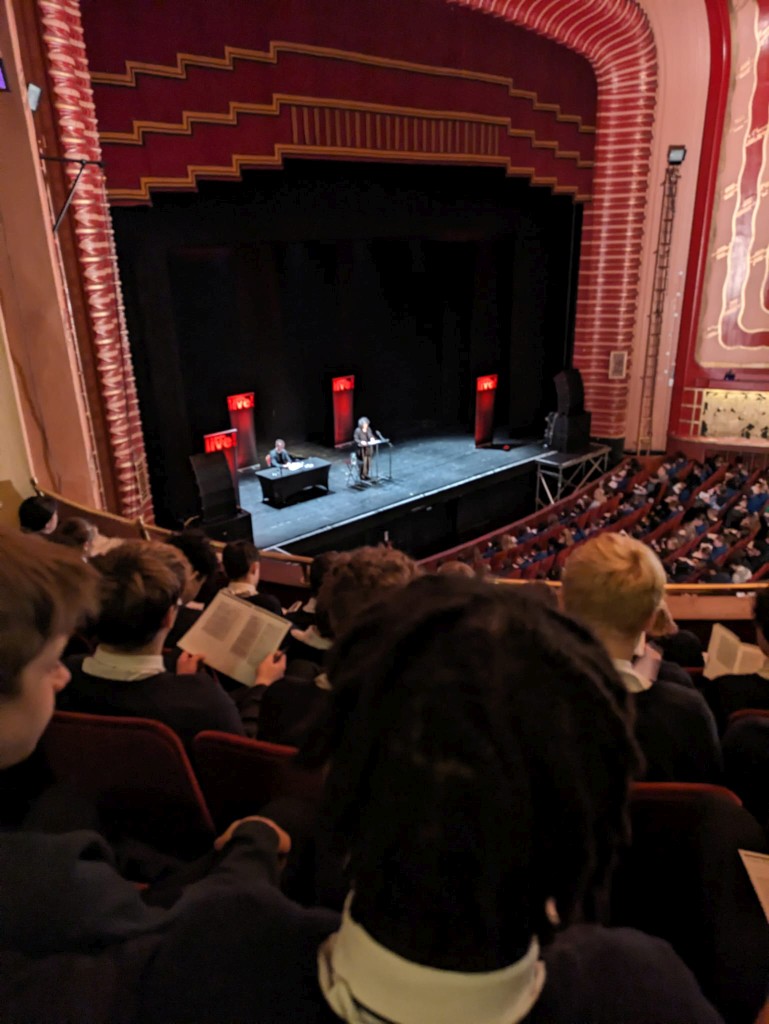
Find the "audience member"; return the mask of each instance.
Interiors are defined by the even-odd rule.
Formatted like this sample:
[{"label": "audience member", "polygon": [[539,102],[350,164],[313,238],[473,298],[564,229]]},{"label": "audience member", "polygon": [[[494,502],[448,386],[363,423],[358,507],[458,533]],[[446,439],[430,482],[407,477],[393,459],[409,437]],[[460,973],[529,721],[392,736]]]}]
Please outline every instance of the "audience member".
[{"label": "audience member", "polygon": [[[393,548],[368,546],[337,554],[324,574],[317,601],[317,624],[320,637],[330,646],[330,639],[386,592],[403,588],[418,574],[418,567],[406,554]],[[326,706],[329,687],[327,675],[319,667],[309,673],[298,672],[295,661],[290,673],[270,687],[262,696],[259,714],[258,738],[273,742],[298,745]]]},{"label": "audience member", "polygon": [[166,542],[181,552],[190,564],[192,571],[192,577],[190,585],[191,594],[186,598],[186,606],[198,612],[208,605],[219,590],[226,586],[227,580],[216,551],[209,537],[200,529],[192,528],[174,534],[167,538]]},{"label": "audience member", "polygon": [[[158,999],[148,1020],[376,1021],[428,1024],[556,1024],[573,1022],[695,1024],[720,1020],[668,944],[629,929],[607,930],[594,923],[617,847],[626,839],[626,797],[638,757],[628,729],[627,699],[605,654],[583,629],[525,594],[470,579],[429,577],[414,581],[357,616],[333,652],[329,673],[333,683],[331,715],[304,753],[308,762],[329,765],[324,812],[348,876],[349,890],[339,930],[316,951],[309,948],[289,964],[277,1011],[264,1003],[262,971],[253,969],[253,950],[236,948],[225,927],[210,953],[214,973],[225,964],[239,983],[216,992],[205,975],[182,993],[166,991],[168,968],[198,959],[201,939],[192,929],[172,934],[154,965],[160,976],[151,993]],[[284,942],[288,922],[273,920],[271,945]]]},{"label": "audience member", "polygon": [[[82,830],[55,834],[36,829],[0,830],[0,996],[3,1019],[16,1022],[123,1024],[149,1020],[150,978],[171,1004],[196,979],[205,976],[210,994],[239,988],[232,972],[215,951],[221,937],[237,951],[260,949],[259,962],[260,993],[267,1007],[281,1006],[284,986],[292,987],[297,962],[336,928],[337,916],[324,910],[304,910],[291,904],[275,887],[290,838],[269,820],[254,818],[234,823],[217,841],[208,861],[197,866],[197,880],[185,887],[169,910],[150,905],[151,893],[143,894],[116,873],[111,850],[98,833]],[[56,696],[66,687],[69,673],[59,659],[70,632],[83,616],[95,610],[99,578],[75,553],[0,528],[0,768],[12,765],[30,754],[50,720]],[[162,956],[164,943],[176,948],[181,938],[195,934],[199,942],[197,954],[185,964]],[[217,1012],[200,1016],[196,1008],[186,1016],[188,1020],[235,1020],[225,1002]],[[261,1017],[258,1001],[240,1019],[279,1020],[279,1014]],[[182,1020],[176,1008],[164,1020]]]},{"label": "audience member", "polygon": [[603,644],[613,661],[628,692],[632,694],[636,712],[635,733],[647,763],[643,776],[648,781],[718,782],[721,776],[721,756],[714,720],[702,696],[675,683],[647,678],[634,669],[632,660],[663,599],[665,575],[661,564],[651,549],[634,539],[613,534],[603,534],[584,543],[569,558],[564,571],[562,596],[565,610],[590,628]]},{"label": "audience member", "polygon": [[277,615],[282,615],[282,608],[278,599],[271,595],[259,593],[257,589],[260,573],[260,556],[258,548],[251,542],[244,540],[229,542],[225,547],[222,556],[222,563],[228,582],[225,592],[231,595],[236,596]]},{"label": "audience member", "polygon": [[18,510],[19,521],[22,532],[51,535],[58,525],[58,504],[55,499],[42,495],[34,495],[22,501]]},{"label": "audience member", "polygon": [[436,570],[436,574],[442,576],[446,575],[453,576],[464,576],[468,578],[474,578],[476,574],[470,565],[464,562],[457,560],[449,560],[440,564]]},{"label": "audience member", "polygon": [[184,653],[179,656],[175,673],[167,671],[163,658],[164,643],[176,617],[178,606],[190,583],[191,569],[185,557],[171,545],[132,540],[93,561],[101,575],[101,610],[96,627],[99,644],[92,656],[71,658],[66,665],[73,675],[69,687],[59,697],[59,706],[65,710],[99,714],[144,717],[160,720],[175,730],[187,744],[200,730],[213,729],[243,735],[243,727],[234,703],[214,679],[200,669],[199,658]]},{"label": "audience member", "polygon": [[756,642],[767,660],[764,666],[756,673],[723,675],[714,679],[702,679],[701,690],[713,712],[720,734],[725,731],[729,716],[736,711],[748,708],[769,709],[769,590],[761,590],[755,595],[753,615]]},{"label": "audience member", "polygon": [[368,546],[339,554],[325,578],[318,597],[318,616],[323,625],[323,631],[334,637],[360,612],[375,601],[386,591],[402,588],[420,573],[415,562],[403,552],[385,547]]},{"label": "audience member", "polygon": [[87,519],[80,517],[71,517],[59,524],[55,530],[49,536],[52,541],[78,550],[84,560],[88,560],[93,553],[93,544],[97,535],[96,527]]}]

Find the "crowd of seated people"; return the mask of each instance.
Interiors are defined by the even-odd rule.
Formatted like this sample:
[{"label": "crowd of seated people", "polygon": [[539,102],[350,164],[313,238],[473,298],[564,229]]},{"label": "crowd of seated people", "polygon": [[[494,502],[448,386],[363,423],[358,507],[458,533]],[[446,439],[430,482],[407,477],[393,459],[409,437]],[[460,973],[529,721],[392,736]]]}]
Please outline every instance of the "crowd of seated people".
[{"label": "crowd of seated people", "polygon": [[769,562],[769,475],[765,472],[749,472],[738,459],[732,465],[720,454],[697,463],[680,455],[662,459],[628,459],[613,471],[557,505],[464,550],[452,552],[449,561],[467,564],[479,575],[490,573],[508,578],[559,580],[572,549],[601,532],[622,532],[645,542],[660,556],[669,582],[739,583],[762,578]]},{"label": "crowd of seated people", "polygon": [[[747,810],[706,793],[695,814],[709,851],[708,872],[718,860],[718,892],[707,878],[686,878],[698,942],[691,947],[661,926],[638,930],[628,896],[644,883],[643,865],[633,864],[630,825],[634,782],[724,783],[718,727],[727,711],[667,658],[694,662],[664,607],[665,572],[652,547],[616,531],[573,540],[559,600],[544,583],[518,588],[493,586],[460,561],[427,575],[405,553],[385,547],[330,553],[312,564],[309,598],[283,610],[276,598],[258,604],[292,622],[283,651],[261,663],[250,688],[223,678],[170,642],[183,613],[188,627],[221,589],[256,604],[260,552],[245,541],[227,545],[220,560],[202,535],[177,535],[167,543],[123,541],[94,558],[81,544],[51,543],[56,527],[42,538],[0,528],[0,769],[11,770],[33,752],[54,710],[156,719],[177,732],[194,759],[194,735],[209,730],[299,746],[298,760],[326,780],[318,802],[276,800],[227,828],[203,858],[170,864],[141,888],[123,878],[98,822],[65,787],[38,794],[27,819],[0,831],[0,1004],[12,1022],[299,1022],[373,1024],[649,1024],[753,1024],[769,992],[769,930],[740,865],[737,847],[766,851],[765,832]],[[642,469],[631,463],[604,484],[595,510],[636,486]],[[758,643],[769,626],[769,599],[755,606]],[[65,655],[75,631],[91,646],[87,654]],[[726,936],[741,952],[738,970],[724,951]]]}]

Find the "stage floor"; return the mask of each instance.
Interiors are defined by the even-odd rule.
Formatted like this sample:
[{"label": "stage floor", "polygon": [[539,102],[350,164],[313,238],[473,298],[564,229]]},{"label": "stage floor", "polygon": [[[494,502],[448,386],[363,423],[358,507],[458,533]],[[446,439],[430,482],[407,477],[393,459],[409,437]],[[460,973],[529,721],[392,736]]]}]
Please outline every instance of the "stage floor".
[{"label": "stage floor", "polygon": [[[392,480],[381,479],[378,483],[348,484],[345,463],[350,453],[287,439],[287,450],[302,457],[318,457],[331,462],[329,478],[330,494],[320,490],[303,492],[282,509],[263,503],[260,483],[251,471],[240,474],[240,505],[252,514],[254,542],[261,548],[281,548],[291,551],[293,543],[320,535],[341,525],[355,522],[450,491],[458,487],[465,488],[528,462],[551,452],[542,442],[524,444],[507,451],[499,449],[475,449],[472,437],[462,434],[433,436],[394,445],[392,452]],[[380,474],[386,475],[388,470],[388,452],[384,448],[380,453]]]}]

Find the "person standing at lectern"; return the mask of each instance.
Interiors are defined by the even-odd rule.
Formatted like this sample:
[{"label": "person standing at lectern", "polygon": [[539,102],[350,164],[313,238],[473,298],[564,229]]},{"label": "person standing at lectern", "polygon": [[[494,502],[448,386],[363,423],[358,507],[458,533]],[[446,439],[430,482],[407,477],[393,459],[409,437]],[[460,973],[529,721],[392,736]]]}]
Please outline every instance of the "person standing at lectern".
[{"label": "person standing at lectern", "polygon": [[371,429],[369,419],[365,417],[361,417],[358,422],[358,425],[354,432],[354,440],[356,447],[356,454],[359,461],[360,475],[361,480],[370,480],[371,461],[374,443],[374,435]]},{"label": "person standing at lectern", "polygon": [[270,465],[274,467],[287,464],[291,461],[291,457],[286,448],[285,441],[279,437],[275,442],[275,447],[269,452],[270,461]]}]

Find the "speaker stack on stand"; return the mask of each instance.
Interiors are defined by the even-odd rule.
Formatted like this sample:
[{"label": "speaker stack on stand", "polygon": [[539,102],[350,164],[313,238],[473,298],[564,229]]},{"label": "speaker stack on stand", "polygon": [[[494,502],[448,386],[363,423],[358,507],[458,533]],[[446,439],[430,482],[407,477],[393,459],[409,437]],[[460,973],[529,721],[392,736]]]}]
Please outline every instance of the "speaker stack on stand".
[{"label": "speaker stack on stand", "polygon": [[546,443],[560,452],[571,453],[582,451],[590,445],[591,413],[584,411],[584,390],[580,370],[574,369],[561,371],[554,379],[557,395],[557,412],[548,415],[545,439]]},{"label": "speaker stack on stand", "polygon": [[223,451],[194,455],[190,458],[199,493],[202,513],[195,523],[212,539],[227,542],[243,539],[253,541],[251,514],[239,507],[235,487],[228,463]]}]

